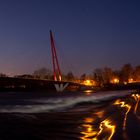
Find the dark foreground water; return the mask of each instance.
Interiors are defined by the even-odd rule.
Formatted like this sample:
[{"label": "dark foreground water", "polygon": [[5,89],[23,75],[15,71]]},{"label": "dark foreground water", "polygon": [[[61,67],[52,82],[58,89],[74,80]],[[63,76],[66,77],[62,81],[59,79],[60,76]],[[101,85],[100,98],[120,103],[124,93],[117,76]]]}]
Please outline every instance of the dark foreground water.
[{"label": "dark foreground water", "polygon": [[86,92],[46,93],[36,92],[32,93],[28,92],[20,93],[5,93],[0,93],[0,140],[64,140],[140,140],[140,112],[139,103],[140,95],[136,93],[134,94],[130,91],[121,91],[103,92],[99,92],[95,93],[91,91],[84,91]]}]

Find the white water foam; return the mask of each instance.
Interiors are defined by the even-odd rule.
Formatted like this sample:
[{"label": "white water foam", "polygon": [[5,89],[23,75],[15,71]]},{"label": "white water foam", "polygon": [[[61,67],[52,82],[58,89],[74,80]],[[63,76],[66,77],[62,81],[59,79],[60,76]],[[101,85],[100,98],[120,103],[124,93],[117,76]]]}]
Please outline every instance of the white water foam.
[{"label": "white water foam", "polygon": [[1,106],[0,108],[0,112],[3,113],[40,113],[59,110],[60,109],[65,109],[69,107],[71,107],[77,104],[82,103],[92,102],[95,103],[99,103],[103,101],[107,101],[108,100],[117,98],[126,96],[127,95],[131,94],[131,92],[127,91],[115,91],[111,92],[103,92],[93,93],[92,95],[88,96],[80,96],[64,98],[57,98],[43,99],[39,99],[31,100],[29,101],[34,102],[38,103],[33,105],[32,104],[24,105],[9,105]]}]

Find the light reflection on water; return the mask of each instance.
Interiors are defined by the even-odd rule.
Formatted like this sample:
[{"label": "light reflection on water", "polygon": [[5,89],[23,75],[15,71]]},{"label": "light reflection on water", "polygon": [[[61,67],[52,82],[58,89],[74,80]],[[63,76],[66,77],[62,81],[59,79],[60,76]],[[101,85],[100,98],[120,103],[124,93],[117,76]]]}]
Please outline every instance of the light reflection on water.
[{"label": "light reflection on water", "polygon": [[80,137],[82,140],[90,140],[90,138],[96,136],[97,135],[97,131],[92,128],[94,127],[90,124],[83,124],[82,127],[84,128],[82,132],[80,133],[84,135]]},{"label": "light reflection on water", "polygon": [[136,103],[134,109],[134,114],[136,115],[137,119],[140,119],[140,116],[138,114],[137,116],[138,105],[139,107],[140,95],[138,94],[132,94],[132,97],[135,99]]},{"label": "light reflection on water", "polygon": [[86,90],[83,92],[87,95],[92,95],[90,94],[94,91],[92,90]]},{"label": "light reflection on water", "polygon": [[109,140],[111,140],[112,136],[114,135],[116,126],[111,119],[107,119],[101,122],[99,127],[100,129],[100,130],[97,135],[97,138],[96,136],[94,140],[98,140],[98,136],[99,136],[106,131],[107,133],[108,131],[108,135],[106,135],[106,139]]},{"label": "light reflection on water", "polygon": [[125,108],[126,110],[123,123],[123,130],[127,129],[126,128],[126,122],[128,114],[131,108],[131,105],[128,104],[124,101],[122,101],[118,99],[118,100],[115,101],[114,105],[117,105],[121,108]]},{"label": "light reflection on water", "polygon": [[92,125],[94,121],[94,119],[90,117],[86,118],[83,120],[83,123],[81,127],[82,129],[81,134],[84,136],[79,137],[83,140],[90,140],[90,138],[96,136],[97,134],[97,130],[93,128],[93,125]]},{"label": "light reflection on water", "polygon": [[[114,135],[116,126],[114,122],[113,123],[112,119],[108,118],[110,119],[106,119],[100,122],[98,125],[96,123],[98,122],[94,122],[97,120],[93,120],[95,119],[91,117],[87,117],[87,119],[86,117],[83,121],[81,134],[84,136],[79,137],[83,140],[97,140],[104,135],[104,138],[108,140],[111,140],[112,136]],[[103,111],[98,111],[100,112],[96,113],[97,116],[95,117],[99,118],[103,117]]]},{"label": "light reflection on water", "polygon": [[[108,117],[105,118],[105,115],[103,110],[98,112],[97,112],[92,115],[94,116],[88,117],[83,119],[83,124],[79,127],[81,128],[81,132],[82,136],[79,138],[82,140],[98,140],[102,139],[107,140],[111,140],[116,131],[117,127],[117,123],[116,122],[112,116]],[[138,118],[137,113],[140,97],[140,95],[138,94],[132,94],[130,97],[131,99],[134,98],[135,102],[136,103],[132,102],[127,103],[124,98],[124,100],[119,99],[112,103],[112,107],[117,107],[121,112],[120,118],[121,117],[123,117],[122,127],[123,133],[123,137],[126,139],[128,139],[128,136],[126,131],[126,127],[127,123],[128,115],[131,109],[135,110],[134,111],[134,113]],[[118,113],[117,116],[119,115]]]}]

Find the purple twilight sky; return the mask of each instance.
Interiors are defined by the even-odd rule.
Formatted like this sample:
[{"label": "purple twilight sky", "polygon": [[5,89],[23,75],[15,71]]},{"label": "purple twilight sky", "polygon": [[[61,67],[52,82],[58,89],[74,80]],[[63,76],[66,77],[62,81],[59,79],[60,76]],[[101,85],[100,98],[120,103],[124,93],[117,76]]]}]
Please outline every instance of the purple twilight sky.
[{"label": "purple twilight sky", "polygon": [[76,75],[80,75],[84,73],[91,73],[95,68],[99,68],[107,66],[116,69],[120,69],[122,65],[128,62],[135,66],[140,64],[140,4],[139,0],[0,0],[0,72],[10,75],[30,73],[42,67],[52,69],[50,47],[49,30],[51,29],[54,35],[55,42],[60,63],[60,67],[65,74],[70,70]]}]

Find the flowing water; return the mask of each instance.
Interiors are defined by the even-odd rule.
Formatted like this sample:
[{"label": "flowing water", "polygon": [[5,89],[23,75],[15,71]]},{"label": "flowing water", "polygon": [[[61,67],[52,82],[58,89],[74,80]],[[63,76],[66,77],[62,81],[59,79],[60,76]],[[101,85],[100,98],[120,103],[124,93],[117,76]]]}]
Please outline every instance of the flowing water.
[{"label": "flowing water", "polygon": [[140,120],[139,113],[140,115],[139,103],[140,95],[136,93],[134,94],[130,91],[117,91],[95,92],[88,90],[85,91],[77,92],[49,93],[41,92],[4,92],[0,94],[0,140],[9,140],[13,139],[28,140],[67,140],[116,140],[138,140],[140,137],[139,135],[140,131]]}]

